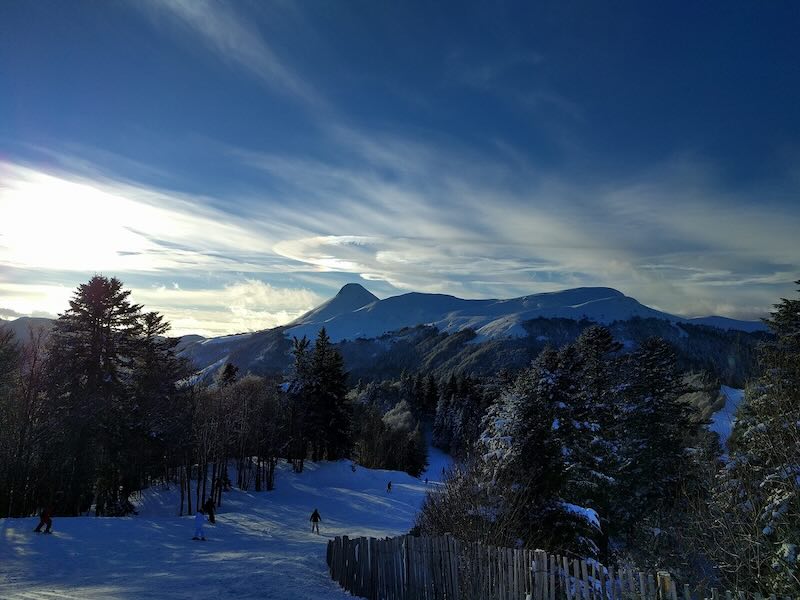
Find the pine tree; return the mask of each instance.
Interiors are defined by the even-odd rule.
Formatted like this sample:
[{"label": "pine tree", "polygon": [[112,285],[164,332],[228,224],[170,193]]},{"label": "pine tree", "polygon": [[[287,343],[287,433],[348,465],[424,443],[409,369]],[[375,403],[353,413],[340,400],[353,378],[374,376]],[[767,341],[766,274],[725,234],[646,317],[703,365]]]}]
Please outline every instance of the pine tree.
[{"label": "pine tree", "polygon": [[431,415],[435,413],[436,408],[439,395],[438,387],[436,381],[433,376],[433,374],[429,374],[425,386],[424,401],[423,406],[424,414]]},{"label": "pine tree", "polygon": [[414,377],[412,385],[412,393],[413,399],[411,405],[414,411],[419,414],[423,414],[425,410],[425,401],[426,391],[425,380],[421,372],[417,372]]},{"label": "pine tree", "polygon": [[668,510],[675,505],[680,490],[679,485],[688,473],[689,456],[686,445],[698,427],[691,421],[688,406],[678,401],[679,390],[674,349],[661,338],[651,338],[643,343],[626,361],[626,381],[623,394],[625,404],[618,418],[621,461],[614,522],[616,532],[629,538],[644,526],[643,518]]},{"label": "pine tree", "polygon": [[139,353],[142,333],[141,306],[130,303],[130,291],[123,290],[121,281],[95,275],[87,284],[81,284],[70,302],[70,307],[55,323],[51,333],[50,362],[50,398],[56,402],[51,415],[61,421],[64,447],[50,458],[62,471],[76,474],[64,482],[64,508],[70,512],[77,512],[84,498],[91,496],[95,476],[115,504],[119,504],[120,468],[126,463],[131,421],[132,402],[130,368]]},{"label": "pine tree", "polygon": [[310,436],[312,447],[312,456],[315,461],[327,457],[330,461],[345,457],[350,448],[351,432],[351,421],[350,410],[346,400],[347,387],[346,383],[347,377],[341,355],[332,345],[325,329],[323,327],[318,334],[311,359],[311,368],[309,422],[311,429]]},{"label": "pine tree", "polygon": [[294,338],[292,351],[294,359],[292,375],[288,388],[288,410],[289,436],[287,454],[295,472],[302,472],[304,463],[307,453],[311,429],[308,422],[311,411],[312,374],[310,343],[305,336],[301,339]]},{"label": "pine tree", "polygon": [[617,383],[619,378],[615,354],[623,347],[614,340],[609,328],[601,326],[592,326],[583,331],[574,344],[575,353],[564,352],[559,369],[570,380],[569,387],[575,391],[570,394],[566,419],[559,431],[566,439],[569,450],[567,468],[569,473],[566,494],[577,504],[590,507],[597,511],[605,521],[609,514],[609,507],[615,494],[616,455],[613,425],[616,408],[615,401]]},{"label": "pine tree", "polygon": [[48,357],[48,382],[49,417],[57,437],[49,447],[46,459],[52,472],[62,474],[63,480],[51,482],[63,491],[62,510],[74,514],[84,509],[94,493],[103,495],[115,512],[129,511],[128,495],[141,486],[154,456],[162,456],[163,447],[158,447],[160,435],[166,433],[165,421],[176,408],[170,402],[177,397],[177,381],[187,373],[173,353],[175,342],[164,338],[169,325],[156,313],[142,314],[140,305],[133,304],[119,279],[95,276],[89,282],[78,287],[67,311],[55,322],[50,338]]},{"label": "pine tree", "polygon": [[218,386],[224,387],[233,384],[237,379],[239,368],[231,363],[227,362],[219,372],[217,379]]},{"label": "pine tree", "polygon": [[450,452],[453,433],[453,414],[454,406],[457,401],[456,396],[458,392],[458,385],[456,376],[452,373],[438,396],[435,408],[432,436],[432,444],[446,452]]},{"label": "pine tree", "polygon": [[[485,419],[485,429],[479,443],[481,475],[491,513],[502,516],[504,535],[521,537],[528,547],[544,547],[573,550],[587,556],[595,554],[592,528],[563,497],[566,471],[564,461],[568,454],[560,438],[561,422],[557,415],[564,412],[573,386],[571,375],[572,351],[561,354],[547,348],[489,410]],[[506,544],[513,542],[512,538],[504,540]]]}]

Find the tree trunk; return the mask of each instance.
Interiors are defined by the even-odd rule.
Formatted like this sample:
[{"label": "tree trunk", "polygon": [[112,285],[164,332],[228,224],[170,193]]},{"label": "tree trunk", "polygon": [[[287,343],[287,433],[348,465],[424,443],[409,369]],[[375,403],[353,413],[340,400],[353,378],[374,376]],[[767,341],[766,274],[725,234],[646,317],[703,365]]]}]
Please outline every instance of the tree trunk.
[{"label": "tree trunk", "polygon": [[179,516],[183,516],[183,511],[185,496],[184,480],[185,478],[185,470],[182,466],[179,470],[179,477],[180,497]]},{"label": "tree trunk", "polygon": [[274,489],[275,477],[275,470],[277,459],[273,457],[268,457],[266,467],[267,468],[266,487],[267,491],[271,491]]},{"label": "tree trunk", "polygon": [[186,470],[187,497],[187,514],[192,514],[192,505],[191,498],[192,494],[191,489],[191,470],[192,472],[191,462],[188,463]]},{"label": "tree trunk", "polygon": [[197,476],[198,474],[196,489],[196,500],[195,507],[196,511],[200,509],[202,504],[200,496],[201,488],[200,480],[201,472],[200,464],[198,462],[198,469]]},{"label": "tree trunk", "polygon": [[201,497],[204,501],[207,496],[206,495],[206,487],[208,471],[208,464],[206,461],[203,466],[203,473],[202,492]]}]

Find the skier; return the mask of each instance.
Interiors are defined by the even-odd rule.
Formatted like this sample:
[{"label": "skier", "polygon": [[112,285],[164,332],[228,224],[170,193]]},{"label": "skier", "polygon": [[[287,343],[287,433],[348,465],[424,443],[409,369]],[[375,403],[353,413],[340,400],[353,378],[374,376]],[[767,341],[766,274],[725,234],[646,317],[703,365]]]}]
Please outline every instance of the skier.
[{"label": "skier", "polygon": [[316,532],[318,535],[320,534],[319,529],[319,523],[321,520],[320,514],[316,508],[315,509],[310,518],[311,523],[312,521],[312,533]]},{"label": "skier", "polygon": [[215,505],[213,500],[210,496],[203,505],[203,509],[208,516],[208,520],[211,524],[215,524],[215,515],[214,513]]},{"label": "skier", "polygon": [[46,526],[44,533],[51,534],[53,507],[50,503],[40,514],[40,520],[37,526],[34,531],[37,533],[41,533],[42,526]]},{"label": "skier", "polygon": [[392,488],[392,484],[391,481],[389,481],[387,487],[387,493],[391,493]]},{"label": "skier", "polygon": [[195,519],[195,531],[194,535],[193,540],[197,540],[206,541],[203,527],[205,520],[202,509],[200,509],[196,512]]}]

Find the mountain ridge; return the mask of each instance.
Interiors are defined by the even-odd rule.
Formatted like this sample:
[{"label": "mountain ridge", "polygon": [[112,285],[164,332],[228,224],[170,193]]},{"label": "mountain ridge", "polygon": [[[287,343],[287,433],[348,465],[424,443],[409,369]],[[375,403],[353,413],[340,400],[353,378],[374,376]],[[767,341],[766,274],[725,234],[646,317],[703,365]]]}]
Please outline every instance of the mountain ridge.
[{"label": "mountain ridge", "polygon": [[450,295],[413,292],[365,303],[352,310],[343,310],[336,315],[333,303],[346,288],[352,290],[356,287],[373,296],[360,284],[347,284],[336,297],[287,325],[286,330],[289,335],[299,337],[305,336],[312,337],[324,326],[332,341],[377,337],[387,332],[418,325],[433,325],[443,331],[452,332],[468,329],[474,330],[480,339],[500,337],[520,337],[525,335],[523,322],[540,317],[553,318],[584,319],[607,325],[614,322],[638,317],[664,319],[674,323],[691,323],[751,332],[766,329],[762,323],[743,321],[721,317],[688,318],[674,315],[649,307],[613,288],[603,287],[582,287],[529,295],[508,299],[485,299],[469,300]]}]

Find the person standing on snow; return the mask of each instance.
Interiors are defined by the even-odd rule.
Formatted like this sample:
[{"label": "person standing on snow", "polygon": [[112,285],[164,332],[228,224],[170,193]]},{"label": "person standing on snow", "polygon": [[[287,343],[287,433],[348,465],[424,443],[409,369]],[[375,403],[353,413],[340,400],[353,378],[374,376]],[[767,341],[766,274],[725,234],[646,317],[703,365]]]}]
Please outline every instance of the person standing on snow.
[{"label": "person standing on snow", "polygon": [[205,520],[202,509],[200,509],[196,512],[195,519],[195,531],[194,535],[193,540],[200,540],[205,541],[204,531],[203,527]]},{"label": "person standing on snow", "polygon": [[316,532],[318,535],[320,534],[319,529],[319,523],[321,520],[321,516],[316,507],[309,520],[312,522],[312,533]]},{"label": "person standing on snow", "polygon": [[389,481],[387,487],[387,493],[391,493],[392,488],[392,484],[391,481]]},{"label": "person standing on snow", "polygon": [[203,505],[203,509],[208,516],[208,520],[211,524],[215,524],[215,518],[214,511],[215,507],[213,499],[210,496]]}]

